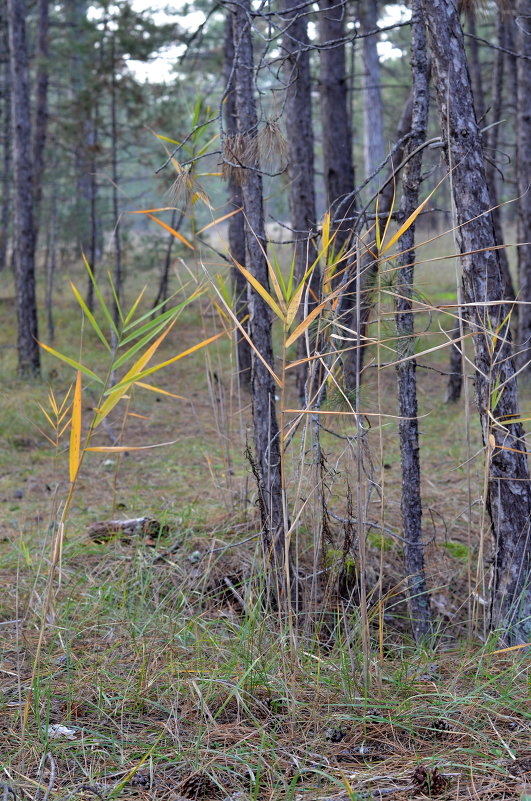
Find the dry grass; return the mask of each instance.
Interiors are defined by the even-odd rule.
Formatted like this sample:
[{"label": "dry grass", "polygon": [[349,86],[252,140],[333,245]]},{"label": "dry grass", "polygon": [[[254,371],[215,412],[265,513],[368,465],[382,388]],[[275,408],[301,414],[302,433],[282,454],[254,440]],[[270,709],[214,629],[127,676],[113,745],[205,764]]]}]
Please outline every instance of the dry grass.
[{"label": "dry grass", "polygon": [[[70,519],[57,592],[36,673],[34,664],[49,562],[50,525],[64,496],[68,457],[63,451],[55,457],[31,424],[41,417],[34,400],[45,401],[46,386],[2,383],[4,449],[0,458],[1,543],[2,553],[0,628],[3,650],[0,680],[1,778],[23,798],[42,798],[50,783],[50,799],[64,799],[75,786],[88,785],[76,797],[168,800],[195,798],[252,801],[389,798],[394,801],[438,795],[447,799],[519,799],[530,793],[529,659],[521,652],[497,653],[494,641],[482,642],[482,609],[474,627],[468,618],[469,568],[476,570],[481,505],[468,506],[467,469],[474,502],[480,497],[483,477],[480,457],[467,464],[463,406],[449,409],[443,402],[445,377],[433,370],[419,370],[426,535],[431,541],[425,554],[439,637],[434,650],[415,649],[409,640],[401,584],[399,493],[400,471],[395,419],[372,422],[368,437],[375,475],[382,489],[372,497],[367,517],[390,531],[371,529],[368,540],[371,634],[370,686],[364,686],[359,615],[356,604],[339,597],[334,564],[344,527],[332,517],[318,585],[295,628],[263,609],[260,594],[261,560],[256,533],[255,491],[242,455],[249,415],[245,397],[239,400],[231,369],[228,342],[183,362],[161,380],[163,388],[187,396],[186,402],[135,395],[134,411],[150,419],[131,418],[125,439],[129,445],[178,439],[166,452],[131,452],[119,462],[94,453],[86,461]],[[153,549],[142,542],[94,544],[87,536],[88,524],[111,515],[128,517],[149,513],[170,526],[170,534]],[[344,492],[355,458],[344,439],[349,429],[330,414],[323,437],[330,479],[329,512],[344,515]],[[393,369],[368,368],[363,397],[365,407],[395,414]],[[167,354],[203,338],[213,319],[201,300],[187,310]],[[300,588],[309,587],[314,560],[312,519],[309,513],[298,531]],[[61,300],[62,342],[76,342],[78,319],[70,301]],[[47,356],[44,369],[60,396],[72,376]],[[1,304],[3,346],[10,341],[9,305]],[[72,728],[70,737],[49,738],[50,725]],[[422,360],[430,368],[445,369],[445,354]],[[11,375],[11,351],[4,351],[3,375]],[[479,449],[479,433],[472,419],[472,453]],[[30,697],[29,715],[24,729],[24,707]],[[355,577],[347,588],[355,594]]]}]

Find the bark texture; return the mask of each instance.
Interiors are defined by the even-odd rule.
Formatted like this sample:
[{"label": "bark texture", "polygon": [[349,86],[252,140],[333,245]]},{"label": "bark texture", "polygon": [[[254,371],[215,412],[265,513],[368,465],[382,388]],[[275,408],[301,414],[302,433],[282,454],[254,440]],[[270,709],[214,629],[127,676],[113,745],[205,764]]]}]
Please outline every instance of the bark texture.
[{"label": "bark texture", "polygon": [[[264,547],[266,559],[270,559],[279,585],[283,584],[281,572],[284,561],[284,547],[280,443],[275,400],[275,383],[269,371],[253,350],[251,388],[255,448],[262,505]],[[253,52],[250,18],[250,0],[241,0],[233,11],[233,25],[236,60],[236,107],[239,133],[244,137],[253,137],[257,130],[257,117],[254,93],[254,75]],[[265,237],[262,180],[259,170],[250,168],[245,170],[242,190],[246,224],[245,231],[248,268],[256,279],[269,291],[268,267],[264,251],[266,241]],[[274,366],[271,314],[261,296],[248,284],[249,324],[250,334],[254,346],[269,366]]]},{"label": "bark texture", "polygon": [[[291,225],[295,233],[295,278],[301,281],[309,266],[317,260],[318,252],[314,238],[316,226],[316,210],[314,180],[314,139],[313,132],[310,61],[308,48],[307,15],[301,13],[297,0],[281,0],[281,11],[286,29],[282,43],[286,57],[284,75],[287,86],[285,116],[288,150],[289,202]],[[309,311],[315,304],[315,299],[319,297],[319,271],[316,267],[309,281],[313,294],[309,298]],[[297,375],[299,395],[304,402],[308,364],[302,364]],[[305,357],[305,341],[303,337],[299,341],[299,358]],[[305,308],[301,303],[300,320]]]},{"label": "bark texture", "polygon": [[38,11],[37,55],[38,61],[35,94],[35,111],[33,135],[33,168],[34,172],[33,183],[35,239],[36,246],[38,239],[40,209],[42,197],[42,187],[45,164],[45,155],[48,121],[49,47],[49,0],[39,0]]},{"label": "bark texture", "polygon": [[[396,325],[397,331],[397,373],[399,412],[399,429],[402,473],[401,508],[404,543],[404,562],[410,618],[413,634],[417,643],[430,636],[432,632],[431,612],[424,567],[424,546],[422,534],[422,511],[417,392],[416,383],[416,360],[411,358],[415,343],[412,300],[415,254],[415,231],[412,225],[400,239],[399,250],[403,253],[399,258],[400,268],[397,275]],[[414,151],[426,138],[429,103],[428,68],[425,27],[419,0],[413,1],[411,61],[413,85],[412,134],[408,144],[407,153]],[[407,163],[404,170],[402,210],[405,218],[409,217],[418,205],[421,174],[422,156],[421,151]]]},{"label": "bark texture", "polygon": [[9,53],[7,31],[6,9],[3,5],[0,14],[0,22],[2,29],[0,36],[0,44],[2,56],[2,156],[2,175],[1,179],[2,195],[2,200],[0,216],[0,271],[6,268],[7,264],[11,194],[10,190],[11,186],[11,95]]},{"label": "bark texture", "polygon": [[432,68],[448,165],[452,171],[453,199],[456,211],[463,276],[463,294],[468,325],[473,332],[476,371],[475,388],[488,464],[488,475],[486,504],[490,515],[494,540],[494,556],[491,603],[491,627],[502,631],[509,642],[517,644],[531,640],[531,549],[530,545],[531,497],[524,433],[521,425],[507,422],[519,415],[518,392],[511,349],[509,325],[504,321],[507,311],[503,279],[495,244],[479,129],[474,115],[472,94],[460,20],[454,0],[422,0],[432,56]]},{"label": "bark texture", "polygon": [[[525,305],[531,303],[531,85],[531,0],[517,0],[515,9],[517,25],[516,48],[521,57],[517,59],[517,143],[516,166],[518,185],[518,242],[522,243],[518,249],[519,300],[523,302],[519,309],[518,326],[519,365],[524,366],[531,358],[531,305]],[[531,364],[524,368],[527,376],[531,375]]]},{"label": "bark texture", "polygon": [[18,369],[21,377],[26,378],[40,375],[40,355],[37,340],[37,316],[35,286],[35,237],[33,217],[33,171],[32,164],[29,75],[25,23],[25,5],[23,0],[7,0],[11,82],[13,137],[15,214],[14,242],[16,297],[18,332],[17,344],[18,350]]},{"label": "bark texture", "polygon": [[[354,190],[354,171],[352,155],[352,134],[350,125],[349,102],[344,40],[345,30],[346,0],[319,0],[318,28],[321,46],[320,55],[320,97],[323,149],[324,177],[327,200],[327,206],[336,209],[339,201]],[[349,237],[352,223],[337,220],[338,232],[334,241],[336,253]],[[349,209],[342,206],[340,217],[349,217]]]},{"label": "bark texture", "polygon": [[[226,135],[231,136],[237,135],[237,124],[235,82],[235,78],[233,70],[234,58],[234,37],[231,12],[229,10],[226,23],[225,49],[226,96],[224,106],[224,120]],[[239,212],[228,219],[228,238],[230,254],[242,266],[246,266],[245,227],[243,213]],[[235,299],[235,305],[234,314],[248,333],[248,322],[243,322],[248,313],[247,302],[247,283],[244,276],[237,268],[233,267],[231,271],[232,288]],[[251,350],[247,341],[240,332],[236,330],[237,344],[237,355],[239,380],[243,386],[249,387],[251,380]],[[228,183],[229,207],[231,211],[243,208],[243,203],[242,187],[230,171]]]},{"label": "bark texture", "polygon": [[[372,174],[385,157],[385,153],[380,61],[377,47],[378,37],[374,35],[362,38],[363,68],[363,108],[364,130],[364,157],[366,178]],[[364,33],[376,30],[378,19],[378,2],[374,0],[360,0],[359,7],[360,30]],[[381,178],[377,176],[369,185],[369,195],[377,191]]]}]

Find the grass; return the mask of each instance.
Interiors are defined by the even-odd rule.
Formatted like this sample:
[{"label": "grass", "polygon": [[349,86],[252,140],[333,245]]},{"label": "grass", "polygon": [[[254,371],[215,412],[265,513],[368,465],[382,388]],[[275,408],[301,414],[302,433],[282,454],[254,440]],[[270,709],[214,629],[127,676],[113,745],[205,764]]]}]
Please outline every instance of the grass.
[{"label": "grass", "polygon": [[[115,456],[88,453],[70,515],[57,592],[48,620],[40,659],[34,667],[50,558],[50,528],[67,490],[68,458],[66,442],[56,455],[33,426],[44,422],[36,402],[46,403],[47,381],[25,385],[13,381],[12,322],[8,303],[0,303],[2,402],[0,469],[1,549],[0,635],[3,645],[0,685],[1,779],[23,797],[36,798],[50,786],[49,799],[64,799],[78,785],[90,786],[76,795],[126,799],[231,798],[240,801],[390,798],[502,799],[525,798],[531,764],[529,699],[531,683],[529,659],[523,652],[497,652],[496,641],[483,638],[482,607],[475,627],[467,620],[468,570],[477,568],[481,504],[468,505],[467,474],[474,502],[482,495],[482,454],[468,463],[464,408],[444,405],[446,351],[423,357],[419,378],[427,570],[439,638],[435,649],[413,647],[409,638],[402,587],[400,528],[400,463],[394,418],[374,418],[368,436],[375,476],[381,490],[370,497],[367,518],[386,528],[369,531],[367,575],[371,625],[369,685],[364,683],[359,612],[356,603],[347,605],[338,597],[334,555],[340,553],[343,529],[332,517],[327,568],[295,630],[262,606],[260,595],[261,558],[257,538],[256,494],[243,454],[250,414],[245,400],[239,402],[226,341],[180,362],[159,381],[164,389],[186,396],[186,402],[136,392],[133,410],[147,419],[131,417],[124,440],[131,445],[177,440],[166,449]],[[349,425],[329,416],[323,438],[330,484],[329,510],[344,515],[344,490],[356,464],[348,444]],[[95,543],[86,534],[89,524],[112,516],[150,515],[169,525],[169,534],[153,548],[142,541]],[[161,353],[168,357],[205,337],[215,323],[205,300],[188,307]],[[363,407],[395,415],[395,370],[370,367],[363,391]],[[61,329],[56,345],[77,358],[79,315],[67,293],[57,300]],[[298,534],[301,584],[312,574],[314,511],[303,519]],[[69,368],[43,354],[44,374],[61,398],[72,378]],[[430,299],[447,303],[453,279],[450,270]],[[85,333],[84,354],[97,362],[103,350]],[[480,449],[479,427],[472,416],[472,456]],[[51,738],[53,724],[66,726],[72,733]],[[432,320],[429,345],[443,339]],[[430,276],[425,266],[418,282],[428,292]],[[23,726],[25,703],[31,697],[27,725]],[[355,601],[355,574],[348,587]],[[103,431],[97,442],[109,443]],[[118,414],[110,422],[119,430]]]}]

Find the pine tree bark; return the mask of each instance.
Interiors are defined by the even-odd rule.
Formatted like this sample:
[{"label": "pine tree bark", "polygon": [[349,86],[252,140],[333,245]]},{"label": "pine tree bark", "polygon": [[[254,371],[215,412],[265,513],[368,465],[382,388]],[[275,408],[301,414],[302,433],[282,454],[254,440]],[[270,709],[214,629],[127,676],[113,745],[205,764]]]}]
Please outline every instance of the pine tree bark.
[{"label": "pine tree bark", "polygon": [[531,360],[531,200],[531,13],[531,0],[516,0],[515,14],[517,23],[516,42],[516,49],[520,57],[517,60],[517,104],[516,131],[517,137],[516,160],[516,169],[518,185],[518,238],[518,266],[519,294],[518,299],[521,303],[518,318],[518,363],[522,368],[525,364],[526,377],[531,375],[531,364],[527,364]]},{"label": "pine tree bark", "polygon": [[[226,135],[231,136],[236,135],[238,130],[236,108],[235,77],[233,73],[234,55],[234,37],[231,12],[227,11],[225,42],[225,60],[226,96],[224,106],[224,120]],[[230,218],[228,224],[228,238],[230,255],[242,266],[246,266],[245,228],[243,212],[239,212]],[[234,266],[231,270],[232,289],[235,300],[235,315],[248,334],[248,325],[245,319],[248,313],[247,302],[247,284],[244,275]],[[240,331],[236,331],[237,345],[237,363],[239,380],[242,386],[249,388],[251,380],[251,350],[249,344]],[[228,182],[229,207],[231,211],[243,208],[243,198],[242,187],[230,171]]]},{"label": "pine tree bark", "polygon": [[0,44],[2,52],[2,142],[2,175],[1,179],[2,193],[2,203],[0,215],[0,272],[7,267],[7,255],[8,251],[11,191],[11,98],[10,75],[9,52],[7,31],[6,7],[3,3],[0,21],[3,29],[0,35]]},{"label": "pine tree bark", "polygon": [[[380,61],[377,47],[378,37],[375,35],[362,38],[363,68],[363,108],[364,130],[364,157],[366,178],[372,174],[385,157],[384,131],[383,120],[383,108],[381,92],[381,74]],[[378,21],[378,2],[374,0],[360,0],[359,7],[360,32],[367,33],[376,29]],[[382,177],[378,176],[368,185],[368,194],[370,195],[377,191]]]},{"label": "pine tree bark", "polygon": [[[354,189],[354,169],[352,155],[352,133],[350,127],[349,102],[344,43],[345,30],[346,0],[319,0],[318,28],[321,47],[320,54],[320,99],[323,147],[324,176],[327,199],[327,207],[332,207],[332,219],[340,201]],[[342,205],[336,227],[338,232],[334,241],[334,250],[337,252],[349,237],[352,226],[351,222],[341,222],[341,218],[349,216],[349,208]]]},{"label": "pine tree bark", "polygon": [[[280,6],[285,32],[281,42],[285,56],[284,77],[287,87],[286,93],[285,116],[288,149],[289,203],[291,224],[296,239],[294,272],[297,282],[301,281],[309,267],[317,260],[318,252],[315,240],[316,218],[314,151],[310,62],[310,56],[308,48],[307,16],[298,9],[298,0],[281,0]],[[312,291],[309,296],[308,311],[313,307],[319,297],[320,287],[319,269],[317,265],[310,278],[309,284]],[[306,362],[298,368],[297,381],[300,400],[305,401],[306,382],[308,371]],[[299,341],[299,359],[306,356],[305,341],[303,337]],[[299,320],[304,312],[304,304],[300,305]]]},{"label": "pine tree bark", "polygon": [[[263,519],[263,540],[266,562],[271,568],[280,593],[285,589],[282,572],[285,561],[284,521],[283,516],[280,441],[276,412],[275,384],[270,372],[253,349],[251,387],[254,436]],[[254,68],[250,13],[250,0],[241,0],[233,9],[233,26],[236,61],[236,108],[239,134],[245,138],[256,136],[258,123],[254,93]],[[245,224],[247,263],[255,278],[269,291],[268,267],[264,251],[266,243],[264,219],[262,177],[255,164],[245,171],[242,188]],[[249,328],[253,345],[269,366],[274,367],[271,313],[263,298],[248,284]]]},{"label": "pine tree bark", "polygon": [[35,290],[35,236],[33,214],[33,169],[32,165],[29,74],[25,22],[26,14],[24,0],[7,0],[10,61],[13,135],[15,214],[14,241],[16,297],[18,332],[17,344],[19,375],[24,378],[40,376],[40,356],[38,343],[36,295]]},{"label": "pine tree bark", "polygon": [[[414,638],[418,644],[432,634],[432,619],[424,565],[424,546],[422,534],[422,509],[417,392],[416,381],[416,360],[412,358],[415,342],[412,306],[415,254],[415,231],[412,225],[400,239],[400,252],[396,291],[397,373],[399,411],[399,428],[402,474],[401,507],[404,548],[404,563],[410,619]],[[419,0],[413,0],[411,60],[413,86],[412,135],[407,146],[407,153],[413,152],[426,138],[429,103],[429,77],[425,28]],[[404,219],[408,218],[418,206],[421,175],[422,153],[418,152],[404,167],[402,210]]]},{"label": "pine tree bark", "polygon": [[518,392],[512,355],[504,287],[489,209],[490,205],[478,125],[474,114],[472,93],[460,20],[454,0],[421,0],[432,54],[432,69],[447,160],[452,173],[452,189],[457,218],[457,235],[461,253],[463,292],[467,322],[473,334],[476,372],[475,389],[488,465],[487,496],[485,500],[491,521],[495,552],[494,557],[490,618],[491,627],[500,630],[508,642],[517,644],[531,640],[531,549],[530,545],[531,491],[522,424],[508,422],[519,417]]},{"label": "pine tree bark", "polygon": [[49,0],[39,0],[38,6],[37,45],[37,56],[38,64],[36,77],[35,98],[35,114],[33,132],[33,168],[34,172],[33,181],[34,210],[35,244],[37,247],[40,219],[41,204],[43,191],[43,178],[45,166],[45,155],[48,121],[48,94],[49,72]]}]

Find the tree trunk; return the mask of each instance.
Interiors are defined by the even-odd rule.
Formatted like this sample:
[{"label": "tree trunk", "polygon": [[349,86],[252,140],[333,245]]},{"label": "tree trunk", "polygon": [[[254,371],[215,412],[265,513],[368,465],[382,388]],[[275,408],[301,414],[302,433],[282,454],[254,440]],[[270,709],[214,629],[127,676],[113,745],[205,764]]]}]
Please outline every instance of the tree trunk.
[{"label": "tree trunk", "polygon": [[[522,304],[519,309],[518,324],[518,365],[524,367],[531,359],[531,137],[531,0],[516,0],[516,11],[517,20],[516,49],[520,56],[517,61],[517,105],[516,130],[517,134],[516,167],[518,186],[518,242],[522,244],[517,248],[518,256],[519,300]],[[531,376],[531,363],[525,369],[526,376]]]},{"label": "tree trunk", "polygon": [[[410,619],[414,637],[417,644],[432,634],[431,611],[424,570],[424,546],[422,534],[422,511],[417,392],[416,383],[416,360],[411,358],[415,344],[412,298],[415,256],[415,226],[411,226],[399,240],[400,252],[397,279],[396,321],[397,337],[397,372],[399,411],[399,428],[402,474],[401,508],[404,543],[404,562]],[[426,138],[429,102],[429,79],[425,29],[419,0],[413,1],[411,60],[413,85],[412,135],[407,146],[407,153],[413,152]],[[421,175],[422,153],[420,152],[409,161],[404,169],[402,211],[406,220],[418,206]]]},{"label": "tree trunk", "polygon": [[[226,97],[224,105],[224,119],[225,129],[228,136],[235,136],[238,130],[236,108],[235,81],[233,72],[234,56],[234,37],[231,11],[227,14],[225,42]],[[228,224],[228,238],[230,254],[242,266],[246,265],[245,227],[243,213],[239,212],[230,218]],[[232,289],[235,300],[235,306],[234,313],[248,334],[248,324],[245,320],[248,314],[247,297],[247,282],[239,269],[234,266],[231,270]],[[251,381],[251,351],[248,341],[242,336],[241,331],[235,331],[238,375],[241,385],[249,389]],[[229,172],[228,189],[230,210],[241,209],[243,205],[242,187],[232,172]]]},{"label": "tree trunk", "polygon": [[467,4],[466,9],[466,13],[468,32],[470,36],[467,41],[470,54],[470,70],[475,112],[477,120],[484,121],[485,113],[485,100],[481,70],[479,44],[477,39],[476,20],[476,11],[472,4]]},{"label": "tree trunk", "polygon": [[[498,187],[499,175],[494,163],[496,159],[500,127],[496,124],[489,130],[488,145],[488,154],[491,161],[486,163],[486,173],[492,207],[491,215],[495,233],[497,245],[504,245],[504,240],[501,209],[499,208]],[[502,50],[497,50],[495,56],[492,83],[491,122],[496,123],[502,120],[502,107],[504,83],[504,73],[505,55]],[[500,265],[505,286],[505,297],[509,300],[514,301],[516,297],[515,291],[509,267],[509,263],[506,251],[503,247],[499,252]],[[497,15],[497,42],[500,47],[505,47],[505,32],[506,28],[503,17],[503,12],[499,11]],[[518,315],[518,307],[515,305],[513,313],[513,324]]]},{"label": "tree trunk", "polygon": [[[345,45],[343,41],[345,29],[346,0],[319,0],[318,28],[321,47],[320,54],[320,91],[324,171],[327,206],[332,208],[332,218],[342,198],[354,190],[354,170],[352,156],[352,133],[350,127],[349,102],[345,58]],[[334,249],[336,254],[348,239],[352,228],[352,222],[342,222],[338,219],[335,226],[338,232],[334,240]],[[352,205],[341,209],[340,218],[349,217]]]},{"label": "tree trunk", "polygon": [[[298,4],[298,0],[281,0],[281,12],[286,31],[281,42],[286,56],[284,76],[287,85],[285,114],[288,149],[289,202],[291,225],[296,239],[294,272],[297,282],[301,281],[309,267],[317,260],[318,252],[315,241],[316,211],[314,180],[314,141],[313,132],[310,61],[308,48],[307,16],[294,9]],[[316,304],[320,290],[319,270],[317,265],[309,280],[310,289],[308,311]],[[305,402],[308,366],[305,362],[298,368],[297,379],[299,397]],[[302,360],[307,355],[305,339],[301,337],[298,343],[298,355]],[[299,320],[304,315],[304,304],[300,305]],[[308,396],[313,395],[310,389]]]},{"label": "tree trunk", "polygon": [[20,376],[24,378],[40,375],[40,354],[38,345],[36,296],[35,291],[35,236],[33,218],[33,175],[31,151],[31,131],[29,77],[25,24],[25,0],[7,0],[11,79],[14,164],[15,220],[14,241],[16,297],[18,328],[18,368]]},{"label": "tree trunk", "polygon": [[[254,436],[263,522],[263,537],[266,560],[272,566],[280,594],[284,587],[282,570],[285,560],[283,497],[279,428],[276,415],[275,384],[269,371],[253,349],[251,387]],[[241,0],[233,9],[233,27],[236,58],[236,108],[239,134],[245,138],[256,136],[258,126],[254,90],[254,70],[250,15],[250,0]],[[255,278],[269,291],[268,267],[264,250],[266,242],[264,220],[262,179],[256,163],[245,170],[242,187],[247,255],[247,263]],[[268,365],[274,367],[271,315],[269,308],[261,297],[249,284],[248,293],[250,335],[254,346]]]},{"label": "tree trunk", "polygon": [[531,510],[531,492],[524,434],[521,424],[508,422],[519,417],[518,393],[512,356],[504,287],[489,209],[490,205],[478,125],[474,115],[472,93],[459,17],[454,0],[421,0],[432,53],[432,68],[448,165],[451,170],[453,197],[457,218],[457,230],[463,273],[463,295],[468,324],[474,336],[476,374],[475,385],[484,443],[488,460],[487,505],[491,520],[495,549],[493,572],[490,625],[503,632],[508,641],[515,644],[529,641],[531,637],[531,549],[529,545]]},{"label": "tree trunk", "polygon": [[[372,174],[385,157],[383,114],[383,108],[381,92],[381,78],[380,61],[377,47],[378,37],[374,35],[362,38],[363,56],[363,108],[364,130],[364,157],[366,178]],[[360,31],[365,33],[376,30],[378,21],[378,2],[374,0],[360,0],[359,9]],[[377,191],[382,178],[378,175],[368,186],[368,194],[372,195]]]},{"label": "tree trunk", "polygon": [[41,204],[43,177],[45,166],[45,154],[48,120],[48,94],[49,72],[49,0],[39,0],[38,6],[37,43],[37,55],[38,63],[36,79],[35,100],[35,112],[33,138],[33,168],[34,172],[33,181],[35,244],[37,248]]},{"label": "tree trunk", "polygon": [[[0,272],[7,267],[7,259],[8,249],[11,193],[11,151],[12,147],[11,138],[11,99],[9,55],[7,33],[5,26],[6,21],[3,17],[2,21],[4,29],[1,35],[2,54],[4,59],[2,81],[2,130],[3,152],[1,185],[2,189],[2,204],[0,216]],[[5,15],[5,7],[3,10]]]},{"label": "tree trunk", "polygon": [[120,210],[118,190],[119,183],[118,166],[118,131],[117,108],[117,85],[115,51],[115,39],[113,34],[111,41],[111,67],[112,71],[111,82],[111,148],[112,170],[112,198],[114,225],[114,254],[115,258],[114,271],[114,286],[116,294],[114,301],[114,322],[118,325],[120,317],[119,306],[122,300],[123,282],[123,272],[120,225]]}]

